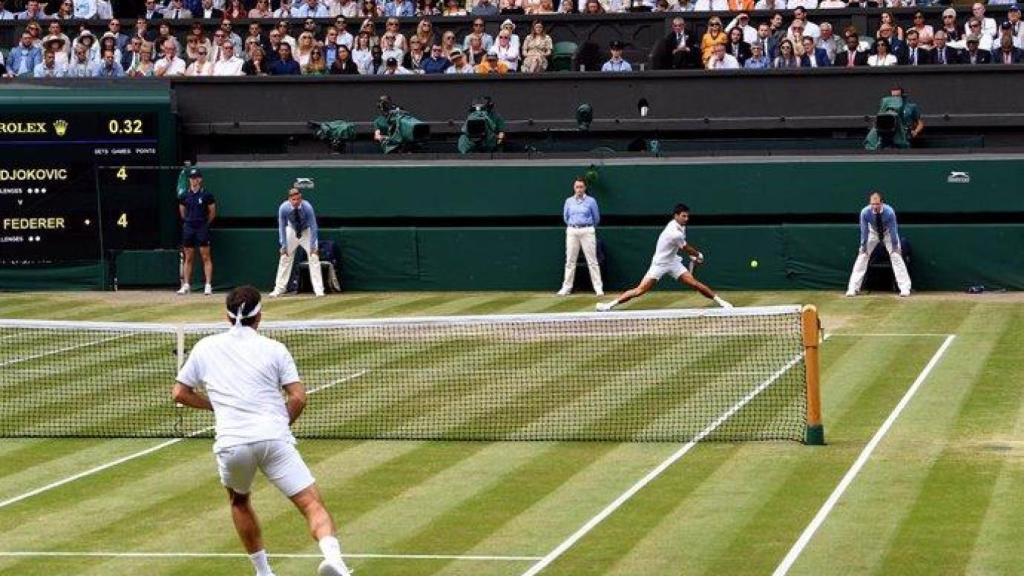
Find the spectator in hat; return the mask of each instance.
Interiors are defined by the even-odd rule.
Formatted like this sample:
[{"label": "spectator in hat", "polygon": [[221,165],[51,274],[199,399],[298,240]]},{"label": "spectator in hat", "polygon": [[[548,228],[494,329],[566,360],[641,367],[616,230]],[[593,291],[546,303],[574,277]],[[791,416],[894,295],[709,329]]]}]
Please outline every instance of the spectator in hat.
[{"label": "spectator in hat", "polygon": [[749,25],[749,17],[747,13],[744,12],[737,15],[730,23],[726,25],[725,30],[727,33],[731,33],[731,29],[738,28],[742,31],[743,37],[743,41],[749,44],[755,42],[758,37],[758,33],[757,29]]},{"label": "spectator in hat", "polygon": [[69,61],[68,54],[66,49],[68,42],[67,38],[62,34],[58,35],[54,34],[44,38],[42,42],[42,47],[44,51],[50,51],[54,53],[56,65],[65,69]]},{"label": "spectator in hat", "polygon": [[978,64],[987,64],[991,63],[991,52],[979,49],[980,41],[978,35],[969,35],[966,40],[967,50],[962,54],[961,63],[973,65]]},{"label": "spectator in hat", "polygon": [[604,63],[601,69],[602,72],[632,72],[632,65],[622,57],[624,47],[622,42],[616,40],[610,43],[610,59]]},{"label": "spectator in hat", "polygon": [[[1003,34],[1000,39],[1000,46],[992,50],[992,62],[996,64],[1021,64],[1023,51],[1013,45],[1013,38],[1011,34]],[[1005,26],[1010,23],[1004,23]]]},{"label": "spectator in hat", "polygon": [[963,41],[964,35],[961,30],[956,21],[957,14],[955,8],[946,8],[942,13],[942,25],[939,29],[945,32],[947,45],[955,49],[962,49],[966,46]]},{"label": "spectator in hat", "polygon": [[384,70],[380,73],[383,75],[405,75],[412,74],[412,72],[400,65],[399,59],[392,57],[386,60]]},{"label": "spectator in hat", "polygon": [[514,46],[511,40],[512,35],[507,29],[503,29],[498,35],[497,43],[492,47],[491,51],[495,53],[501,62],[507,65],[509,71],[517,71],[519,67],[520,54],[517,41]]},{"label": "spectator in hat", "polygon": [[475,73],[475,68],[470,64],[469,64],[462,51],[458,49],[454,49],[450,53],[449,57],[451,64],[445,71],[446,74],[470,74]]},{"label": "spectator in hat", "polygon": [[496,74],[503,75],[508,73],[509,69],[507,64],[499,59],[498,54],[492,50],[486,56],[484,62],[476,66],[475,71],[478,74]]}]

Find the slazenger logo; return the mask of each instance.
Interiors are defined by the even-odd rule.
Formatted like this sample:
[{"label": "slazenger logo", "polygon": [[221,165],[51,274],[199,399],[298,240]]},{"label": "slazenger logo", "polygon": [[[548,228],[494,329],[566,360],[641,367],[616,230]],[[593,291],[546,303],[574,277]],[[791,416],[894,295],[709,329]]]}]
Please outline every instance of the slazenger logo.
[{"label": "slazenger logo", "polygon": [[963,184],[970,183],[970,176],[968,172],[958,171],[951,171],[947,178],[947,183],[956,184]]}]

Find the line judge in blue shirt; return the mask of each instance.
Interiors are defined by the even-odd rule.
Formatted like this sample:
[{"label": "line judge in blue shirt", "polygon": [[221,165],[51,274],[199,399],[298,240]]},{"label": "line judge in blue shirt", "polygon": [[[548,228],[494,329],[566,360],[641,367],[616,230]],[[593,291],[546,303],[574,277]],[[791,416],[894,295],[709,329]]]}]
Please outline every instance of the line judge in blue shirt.
[{"label": "line judge in blue shirt", "polygon": [[600,296],[604,294],[603,287],[596,249],[596,227],[601,219],[596,199],[586,194],[587,185],[582,177],[577,177],[573,183],[573,195],[566,199],[563,210],[563,219],[566,225],[566,260],[563,284],[557,295],[562,296],[570,294],[574,283],[577,259],[581,247],[587,262],[592,284],[596,295]]},{"label": "line judge in blue shirt", "polygon": [[287,200],[280,205],[278,210],[279,230],[279,246],[280,256],[275,285],[269,297],[277,297],[286,291],[292,270],[294,253],[300,245],[308,255],[310,277],[315,296],[323,296],[324,292],[318,246],[318,228],[314,211],[312,205],[302,197],[301,191],[293,186],[288,192]]},{"label": "line judge in blue shirt", "polygon": [[880,241],[883,242],[890,256],[892,268],[902,297],[910,296],[911,282],[905,263],[902,258],[900,240],[895,211],[888,205],[883,203],[883,198],[881,192],[872,192],[869,197],[869,204],[861,210],[859,219],[860,233],[860,242],[858,254],[851,275],[846,296],[853,297],[859,292],[866,273],[871,255]]}]

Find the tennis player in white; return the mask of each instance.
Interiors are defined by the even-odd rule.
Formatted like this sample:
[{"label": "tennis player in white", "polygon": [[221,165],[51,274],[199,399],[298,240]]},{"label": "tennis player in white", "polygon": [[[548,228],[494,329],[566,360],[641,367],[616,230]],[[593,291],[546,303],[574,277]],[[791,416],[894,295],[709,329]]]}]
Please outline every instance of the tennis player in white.
[{"label": "tennis player in white", "polygon": [[[250,490],[258,468],[276,488],[293,502],[305,517],[312,535],[324,556],[318,570],[319,576],[349,576],[350,572],[343,562],[332,517],[324,506],[314,479],[295,446],[296,440],[289,429],[305,408],[306,394],[291,354],[283,344],[256,333],[261,317],[260,292],[252,286],[240,286],[227,295],[227,317],[232,326],[228,331],[203,338],[196,344],[178,375],[172,394],[175,401],[186,406],[214,412],[216,436],[214,448],[220,478],[229,495],[232,518],[238,534],[259,576],[272,576],[258,521],[250,503]],[[205,395],[195,390],[199,385],[205,386]]]},{"label": "tennis player in white", "polygon": [[732,308],[731,304],[718,296],[707,286],[696,279],[691,272],[683,264],[678,252],[682,250],[688,254],[693,262],[703,263],[704,257],[700,251],[686,242],[686,234],[685,227],[689,217],[689,208],[684,204],[678,204],[674,207],[672,219],[666,226],[659,236],[651,265],[641,282],[635,287],[625,292],[613,301],[595,305],[598,311],[608,311],[618,305],[647,293],[667,273],[684,285],[690,286],[706,297],[713,300],[722,308]]}]

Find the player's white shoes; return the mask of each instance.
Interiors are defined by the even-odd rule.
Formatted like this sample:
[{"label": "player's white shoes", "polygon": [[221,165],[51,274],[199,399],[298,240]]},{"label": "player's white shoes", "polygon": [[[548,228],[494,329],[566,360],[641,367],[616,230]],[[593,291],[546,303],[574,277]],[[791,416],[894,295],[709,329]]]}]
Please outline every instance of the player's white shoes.
[{"label": "player's white shoes", "polygon": [[558,296],[567,296],[571,293],[571,289],[563,287],[563,288],[559,290],[556,294]]},{"label": "player's white shoes", "polygon": [[190,286],[187,284],[182,284],[180,288],[176,293],[178,295],[186,295],[190,293]]},{"label": "player's white shoes", "polygon": [[317,572],[318,576],[351,576],[352,572],[347,568],[343,562],[334,563],[328,560],[323,560],[320,564]]},{"label": "player's white shoes", "polygon": [[614,307],[615,303],[613,300],[613,302],[597,303],[595,307],[597,311],[603,312],[612,310],[611,309]]},{"label": "player's white shoes", "polygon": [[908,297],[910,296],[910,292],[908,291],[901,291],[899,294],[900,297]]},{"label": "player's white shoes", "polygon": [[601,297],[605,294],[603,290],[597,290],[596,289],[595,294],[597,297]]},{"label": "player's white shoes", "polygon": [[208,296],[213,294],[212,284],[206,284],[204,288],[204,295]]},{"label": "player's white shoes", "polygon": [[847,297],[852,297],[856,296],[856,292],[850,290],[845,293],[846,298]]},{"label": "player's white shoes", "polygon": [[279,292],[275,289],[268,294],[268,297],[272,298],[276,298],[280,296],[281,296],[281,292]]}]

